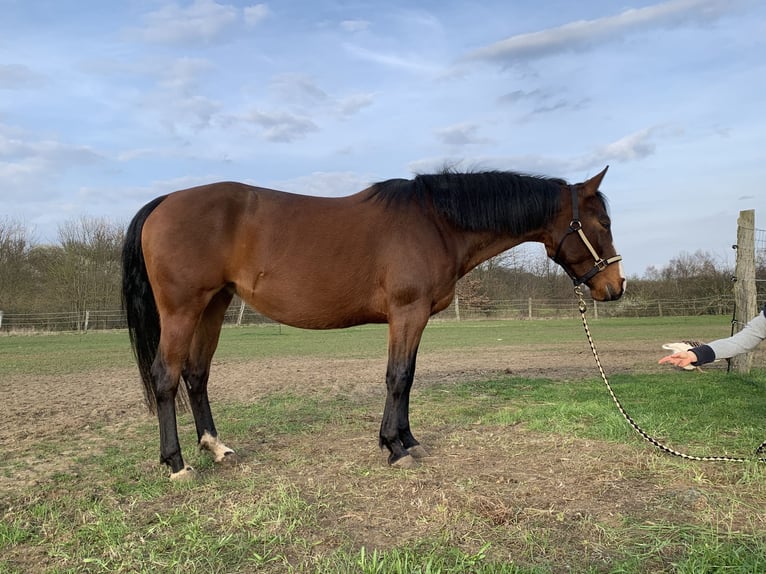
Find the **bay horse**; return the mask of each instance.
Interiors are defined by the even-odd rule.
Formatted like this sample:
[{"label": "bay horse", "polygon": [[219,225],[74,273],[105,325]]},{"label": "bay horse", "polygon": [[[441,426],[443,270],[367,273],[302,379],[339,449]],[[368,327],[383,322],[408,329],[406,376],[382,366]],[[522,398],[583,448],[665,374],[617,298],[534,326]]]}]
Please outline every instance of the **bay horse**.
[{"label": "bay horse", "polygon": [[409,400],[419,343],[430,316],[446,308],[454,297],[456,282],[478,264],[524,241],[543,242],[549,256],[563,267],[576,284],[587,284],[595,301],[616,300],[622,295],[625,281],[613,243],[605,197],[598,189],[607,169],[587,181],[572,185],[563,180],[499,171],[463,173],[449,171],[381,182],[351,196],[335,198],[304,196],[232,182],[215,183],[178,191],[154,199],[139,210],[127,228],[122,255],[122,292],[130,338],[139,369],[147,405],[159,417],[160,461],[170,466],[172,480],[193,474],[182,458],[176,424],[176,396],[183,378],[201,447],[210,451],[217,463],[237,457],[218,437],[208,398],[208,380],[225,313],[235,293],[256,310],[279,323],[307,329],[334,329],[369,323],[388,323],[387,396],[379,435],[380,447],[388,449],[388,464],[406,468],[418,464],[414,459],[428,455],[410,431]]}]

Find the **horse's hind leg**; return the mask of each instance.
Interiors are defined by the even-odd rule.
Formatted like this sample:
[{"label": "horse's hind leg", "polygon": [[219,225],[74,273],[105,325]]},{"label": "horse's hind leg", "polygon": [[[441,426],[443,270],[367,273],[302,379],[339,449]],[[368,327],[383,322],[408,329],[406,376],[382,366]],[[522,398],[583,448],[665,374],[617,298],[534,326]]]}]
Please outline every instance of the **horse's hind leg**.
[{"label": "horse's hind leg", "polygon": [[160,435],[160,460],[171,467],[171,479],[184,478],[192,472],[191,468],[186,466],[183,460],[178,436],[175,401],[181,374],[181,367],[187,356],[196,318],[192,316],[165,316],[158,352],[152,367],[152,374]]},{"label": "horse's hind leg", "polygon": [[200,448],[210,451],[217,463],[228,462],[236,462],[236,456],[233,450],[227,447],[218,437],[208,398],[208,382],[212,358],[217,346],[224,315],[233,295],[227,288],[216,294],[206,308],[196,328],[189,355],[182,373],[186,385],[193,414]]}]

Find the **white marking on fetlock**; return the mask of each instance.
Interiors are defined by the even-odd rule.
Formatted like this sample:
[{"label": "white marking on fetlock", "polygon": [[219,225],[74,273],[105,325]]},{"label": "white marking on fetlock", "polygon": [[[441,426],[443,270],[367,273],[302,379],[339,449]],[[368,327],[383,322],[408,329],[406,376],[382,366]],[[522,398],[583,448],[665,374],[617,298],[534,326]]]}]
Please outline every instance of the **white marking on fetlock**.
[{"label": "white marking on fetlock", "polygon": [[190,466],[186,466],[186,467],[177,472],[173,473],[169,477],[171,481],[176,481],[191,480],[196,477],[196,471]]},{"label": "white marking on fetlock", "polygon": [[216,437],[212,436],[209,432],[205,431],[199,442],[200,449],[205,449],[212,453],[215,462],[219,463],[223,461],[227,455],[232,455],[236,453],[228,447]]}]

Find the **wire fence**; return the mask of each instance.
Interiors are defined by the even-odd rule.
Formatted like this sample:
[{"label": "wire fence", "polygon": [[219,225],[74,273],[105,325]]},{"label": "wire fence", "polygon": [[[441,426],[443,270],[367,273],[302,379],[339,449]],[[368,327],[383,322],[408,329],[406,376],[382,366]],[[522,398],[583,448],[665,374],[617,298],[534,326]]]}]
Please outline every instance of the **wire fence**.
[{"label": "wire fence", "polygon": [[[760,229],[756,228],[754,231],[755,249],[756,270],[761,270],[766,269],[766,229]],[[759,276],[758,271],[756,274],[756,289],[757,295],[760,301],[766,294],[766,276]]]},{"label": "wire fence", "polygon": [[[493,301],[477,306],[459,300],[433,318],[437,320],[537,320],[575,318],[579,317],[578,303],[574,296],[567,299],[542,299],[526,298]],[[118,330],[127,328],[124,312],[120,309],[94,310],[78,312],[34,313],[0,313],[0,334],[15,334],[45,332],[82,332],[102,330]],[[649,299],[630,298],[608,303],[589,302],[589,311],[592,318],[646,317],[713,315],[730,316],[734,308],[734,298],[717,296],[703,299]],[[228,309],[223,324],[230,326],[277,324],[276,322],[237,301]]]}]

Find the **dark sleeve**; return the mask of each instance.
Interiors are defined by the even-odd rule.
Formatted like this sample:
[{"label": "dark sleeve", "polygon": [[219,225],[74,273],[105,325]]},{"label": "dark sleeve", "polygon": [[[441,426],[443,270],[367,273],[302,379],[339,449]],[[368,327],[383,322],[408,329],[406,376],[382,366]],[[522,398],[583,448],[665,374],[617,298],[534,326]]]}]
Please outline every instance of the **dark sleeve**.
[{"label": "dark sleeve", "polygon": [[698,360],[691,365],[698,366],[713,362],[715,359],[715,353],[711,347],[705,344],[689,349],[689,351],[694,353],[697,356]]}]

